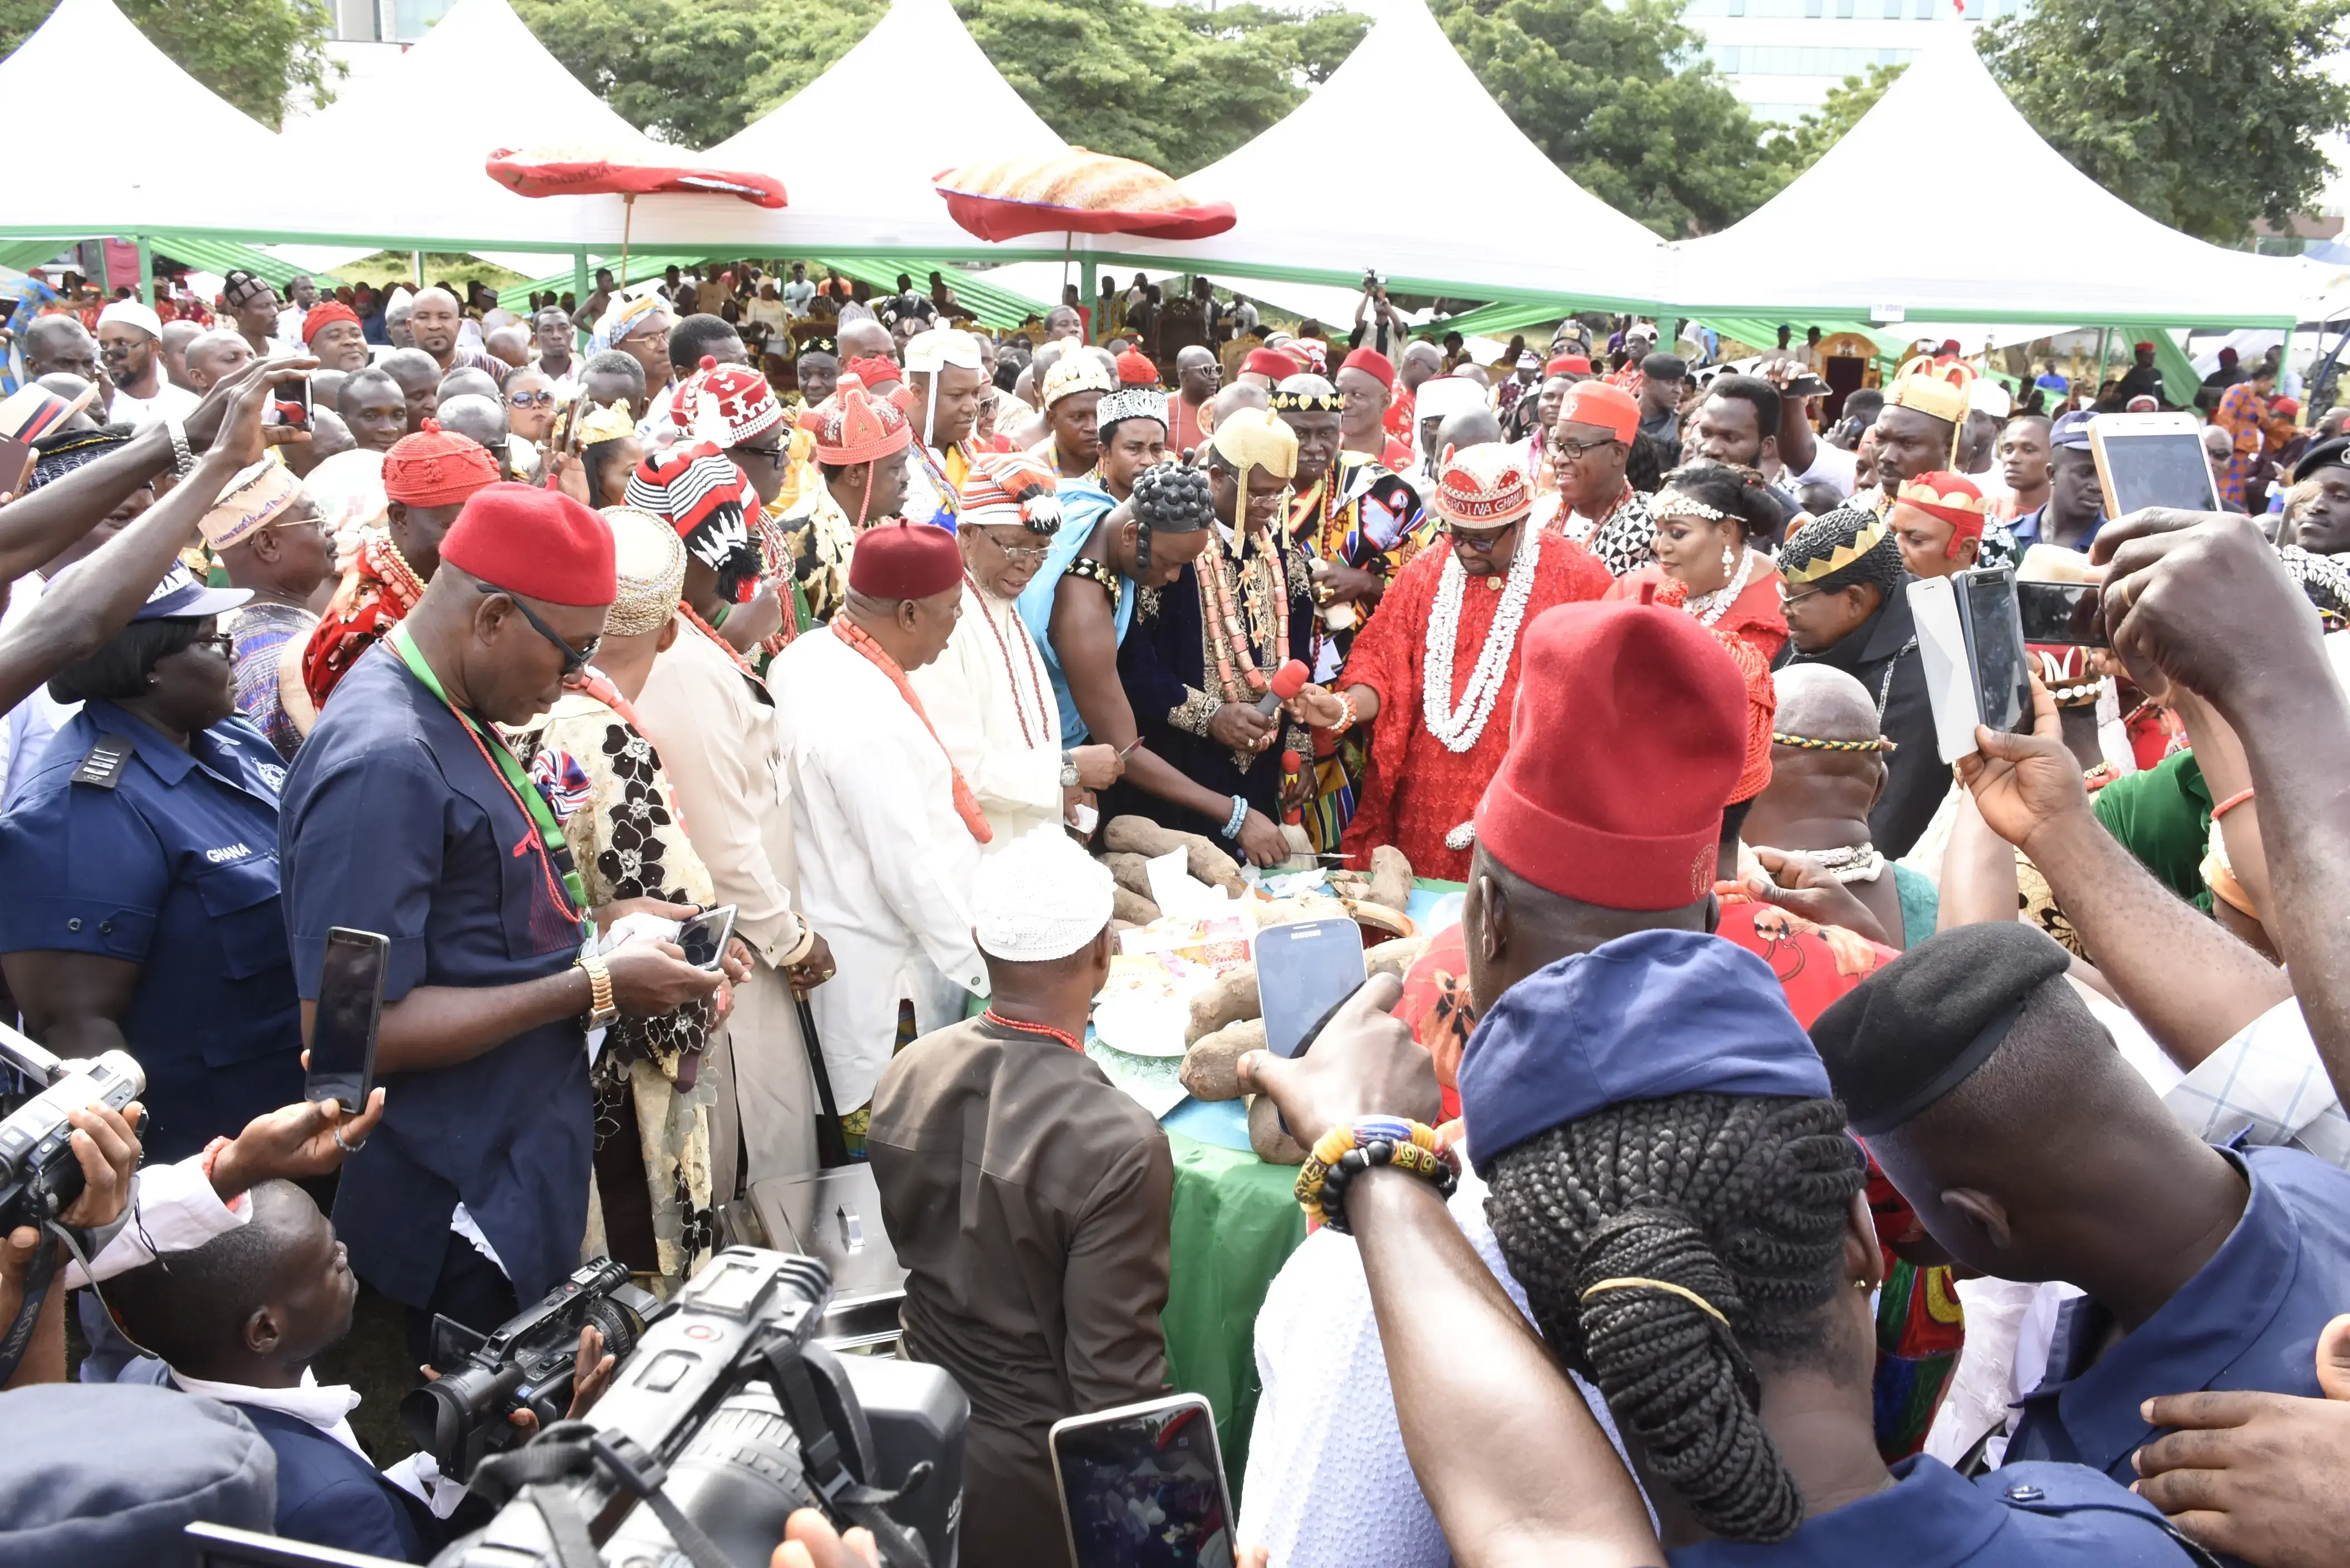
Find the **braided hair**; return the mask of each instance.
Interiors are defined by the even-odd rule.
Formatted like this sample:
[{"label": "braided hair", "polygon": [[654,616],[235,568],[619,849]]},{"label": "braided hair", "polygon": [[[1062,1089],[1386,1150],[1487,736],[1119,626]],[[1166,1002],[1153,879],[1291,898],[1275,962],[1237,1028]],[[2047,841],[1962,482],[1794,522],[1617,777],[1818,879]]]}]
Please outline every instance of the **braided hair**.
[{"label": "braided hair", "polygon": [[1864,1182],[1863,1160],[1835,1100],[1695,1093],[1613,1105],[1512,1147],[1494,1161],[1487,1214],[1541,1332],[1569,1366],[1599,1386],[1620,1428],[1642,1443],[1653,1474],[1684,1499],[1700,1522],[1722,1539],[1769,1543],[1789,1538],[1804,1520],[1804,1498],[1760,1417],[1761,1388],[1750,1355],[1796,1363],[1821,1355],[1820,1313],[1844,1286],[1842,1261],[1851,1199]]},{"label": "braided hair", "polygon": [[1189,534],[1205,529],[1214,519],[1214,504],[1210,479],[1203,471],[1171,462],[1162,462],[1140,472],[1132,484],[1130,498],[1138,525],[1137,571],[1147,571],[1150,566],[1150,543],[1153,533]]},{"label": "braided hair", "polygon": [[[1794,530],[1783,543],[1777,558],[1782,574],[1804,567],[1856,543],[1864,533],[1877,525],[1878,519],[1865,507],[1845,504],[1816,517]],[[1874,584],[1887,598],[1901,588],[1906,577],[1897,540],[1889,531],[1866,554],[1838,570],[1811,580],[1807,587],[1835,592],[1860,584]]]},{"label": "braided hair", "polygon": [[1700,502],[1735,519],[1745,540],[1767,539],[1775,535],[1784,522],[1784,513],[1760,472],[1743,465],[1698,461],[1676,468],[1663,476],[1662,486]]}]

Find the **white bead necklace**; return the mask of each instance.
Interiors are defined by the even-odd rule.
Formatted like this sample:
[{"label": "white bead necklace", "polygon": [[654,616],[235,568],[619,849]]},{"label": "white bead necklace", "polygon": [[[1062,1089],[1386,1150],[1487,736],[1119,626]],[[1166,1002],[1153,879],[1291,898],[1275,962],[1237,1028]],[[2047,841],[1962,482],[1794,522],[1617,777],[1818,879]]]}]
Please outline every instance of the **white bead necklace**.
[{"label": "white bead necklace", "polygon": [[1423,718],[1429,732],[1453,753],[1466,753],[1475,746],[1499,697],[1534,583],[1541,531],[1522,529],[1492,624],[1457,704],[1451,699],[1461,608],[1467,576],[1456,552],[1449,552],[1424,637]]},{"label": "white bead necklace", "polygon": [[1720,620],[1747,585],[1757,553],[1750,547],[1742,546],[1740,560],[1736,571],[1723,587],[1708,594],[1690,596],[1683,607],[1698,618],[1702,626],[1711,628]]}]

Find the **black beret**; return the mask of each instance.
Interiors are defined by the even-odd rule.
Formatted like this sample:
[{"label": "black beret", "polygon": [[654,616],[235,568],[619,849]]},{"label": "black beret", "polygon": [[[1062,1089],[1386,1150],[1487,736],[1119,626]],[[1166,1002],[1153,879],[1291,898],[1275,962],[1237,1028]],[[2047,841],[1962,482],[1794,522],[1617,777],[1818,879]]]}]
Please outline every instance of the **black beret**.
[{"label": "black beret", "polygon": [[2068,970],[2069,954],[2047,937],[2018,921],[1970,924],[1934,936],[1873,974],[1818,1015],[1809,1032],[1855,1131],[1866,1137],[1893,1130],[1925,1110],[1970,1077],[2005,1038],[2033,991]]},{"label": "black beret", "polygon": [[2350,467],[2350,437],[2337,436],[2331,439],[2315,442],[2307,449],[2293,468],[2293,477],[2295,482],[2306,479],[2321,470],[2331,467]]}]

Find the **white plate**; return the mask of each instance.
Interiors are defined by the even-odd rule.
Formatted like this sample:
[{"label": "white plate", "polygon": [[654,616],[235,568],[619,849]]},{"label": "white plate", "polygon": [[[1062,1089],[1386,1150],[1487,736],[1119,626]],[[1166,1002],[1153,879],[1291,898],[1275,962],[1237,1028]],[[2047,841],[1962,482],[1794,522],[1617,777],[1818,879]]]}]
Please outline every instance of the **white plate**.
[{"label": "white plate", "polygon": [[1184,1036],[1189,1023],[1189,997],[1124,993],[1107,998],[1096,1006],[1093,1021],[1096,1035],[1116,1050],[1133,1055],[1158,1057],[1180,1057],[1186,1050]]}]

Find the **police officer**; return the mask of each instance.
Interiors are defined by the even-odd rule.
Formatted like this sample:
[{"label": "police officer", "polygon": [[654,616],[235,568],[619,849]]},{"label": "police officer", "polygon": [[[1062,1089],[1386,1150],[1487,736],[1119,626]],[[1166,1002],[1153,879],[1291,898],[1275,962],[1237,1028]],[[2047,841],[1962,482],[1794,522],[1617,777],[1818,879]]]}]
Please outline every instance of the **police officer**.
[{"label": "police officer", "polygon": [[208,588],[176,564],[124,630],[48,682],[54,698],[83,706],[58,732],[0,826],[0,965],[33,1033],[60,1055],[127,1048],[147,1073],[145,1145],[150,1159],[174,1161],[302,1095],[300,1014],[279,900],[278,801],[286,770],[276,750],[235,709],[229,638],[213,618],[247,599],[247,590]]},{"label": "police officer", "polygon": [[621,1014],[656,1016],[715,990],[720,977],[688,965],[674,945],[631,942],[602,957],[587,950],[595,927],[556,818],[497,732],[545,712],[596,649],[616,587],[612,535],[602,517],[556,492],[502,483],[474,493],[441,543],[439,566],[414,609],[345,675],[291,768],[280,835],[296,976],[305,999],[316,999],[328,929],[343,925],[386,933],[390,946],[376,1064],[388,1089],[386,1118],[342,1170],[333,1221],[359,1276],[411,1309],[411,1349],[426,1354],[433,1313],[486,1332],[557,1283],[575,1265],[585,1230],[593,1125],[586,1033]]}]

